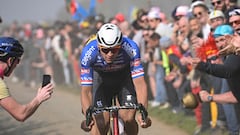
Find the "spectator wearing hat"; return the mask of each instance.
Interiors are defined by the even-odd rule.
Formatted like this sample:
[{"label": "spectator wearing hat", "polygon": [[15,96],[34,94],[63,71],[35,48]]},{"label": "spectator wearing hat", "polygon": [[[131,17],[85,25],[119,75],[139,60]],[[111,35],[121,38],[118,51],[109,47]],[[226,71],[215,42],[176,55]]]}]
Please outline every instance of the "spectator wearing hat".
[{"label": "spectator wearing hat", "polygon": [[211,27],[211,31],[214,31],[216,27],[220,25],[225,24],[225,17],[222,11],[220,10],[215,10],[211,11],[211,12],[209,16],[209,22]]},{"label": "spectator wearing hat", "polygon": [[177,19],[178,20],[182,17],[190,15],[189,14],[189,7],[184,5],[183,6],[179,6],[177,7],[175,15]]},{"label": "spectator wearing hat", "polygon": [[144,29],[142,28],[147,28],[148,26],[148,22],[147,11],[146,11],[143,9],[139,9],[136,14],[136,18],[132,23],[132,25],[136,32],[135,33],[139,30]]},{"label": "spectator wearing hat", "polygon": [[240,8],[235,8],[237,9],[233,9],[228,12],[229,20],[228,19],[229,24],[233,27],[235,35],[236,36],[231,36],[225,37],[228,39],[226,39],[228,43],[228,44],[224,49],[220,50],[220,54],[222,55],[235,54],[239,55],[240,53],[240,43],[239,45],[240,37]]},{"label": "spectator wearing hat", "polygon": [[[226,119],[227,125],[228,130],[230,135],[234,135],[239,133],[239,126],[240,128],[239,122],[237,118],[237,116],[235,106],[234,104],[222,104],[222,105]],[[225,36],[228,35],[233,35],[234,32],[231,26],[227,25],[221,25],[217,27],[214,32],[214,36],[217,47],[219,49],[220,49],[227,45],[226,44]],[[231,90],[230,92],[228,84],[226,80],[227,79],[222,78],[221,87],[221,94],[217,94],[220,95],[226,93],[231,93]],[[237,105],[236,107],[239,109],[239,108]],[[230,98],[234,98],[236,97],[232,97]],[[221,59],[220,61],[222,61]]]},{"label": "spectator wearing hat", "polygon": [[206,5],[205,3],[198,1],[197,1],[191,5],[192,9],[192,13],[197,19],[198,17],[198,19],[202,26],[203,38],[205,40],[209,39],[208,38],[208,36],[210,32],[210,25],[208,24],[209,16],[209,9]]},{"label": "spectator wearing hat", "polygon": [[114,18],[117,20],[119,24],[125,21],[125,17],[123,13],[117,13]]},{"label": "spectator wearing hat", "polygon": [[160,17],[160,12],[157,10],[151,10],[153,11],[149,11],[148,14],[148,19],[150,28],[156,30],[154,31],[160,35],[160,36],[164,36],[171,37],[171,30],[170,26],[166,25],[168,24],[163,23]]},{"label": "spectator wearing hat", "polygon": [[[192,59],[188,59],[188,63],[196,65],[196,69],[200,70],[212,75],[223,78],[226,78],[231,92],[228,92],[221,95],[213,95],[212,99],[210,99],[208,98],[209,94],[205,92],[203,92],[200,94],[202,101],[209,101],[209,100],[221,103],[236,103],[240,101],[240,84],[239,86],[240,78],[240,56],[231,54],[229,56],[224,59],[224,63],[222,64],[212,64],[205,62],[201,61],[197,58]],[[219,46],[218,44],[219,49],[220,48],[224,45],[226,46],[228,44],[223,44],[223,45]],[[218,43],[219,42],[217,38],[216,39],[216,43]],[[216,33],[213,34],[217,35]]]}]

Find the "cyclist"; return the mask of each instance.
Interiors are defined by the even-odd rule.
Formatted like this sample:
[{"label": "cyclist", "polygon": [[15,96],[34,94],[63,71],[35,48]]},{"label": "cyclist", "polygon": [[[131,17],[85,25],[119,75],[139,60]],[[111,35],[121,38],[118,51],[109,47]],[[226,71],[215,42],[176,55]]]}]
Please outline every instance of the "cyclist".
[{"label": "cyclist", "polygon": [[40,105],[43,102],[49,99],[50,98],[53,91],[53,86],[52,84],[48,84],[47,86],[38,89],[38,92],[36,96],[32,101],[25,105],[20,104],[10,95],[9,90],[4,81],[4,76],[9,77],[15,68],[19,63],[24,50],[21,44],[15,39],[11,37],[0,37],[0,106],[2,107],[13,116],[16,120],[21,121],[23,121],[30,117],[37,109]]},{"label": "cyclist", "polygon": [[[106,23],[100,28],[95,37],[89,40],[84,48],[83,47],[82,54],[80,59],[81,65],[81,98],[82,110],[85,116],[87,111],[90,106],[99,107],[111,106],[112,97],[117,96],[120,105],[128,105],[140,103],[147,109],[147,91],[146,84],[144,78],[144,73],[143,68],[140,61],[140,53],[136,43],[126,37],[122,37],[122,33],[116,25],[110,23]],[[106,134],[109,128],[109,112],[103,112],[95,115],[90,125],[86,128],[92,131],[90,133],[96,135],[101,134],[101,135]],[[132,109],[128,110],[119,110],[119,117],[123,120],[125,127],[125,132],[129,135],[137,135],[138,131],[138,125],[135,119],[136,111]],[[137,119],[143,129],[151,126],[151,121],[149,116],[146,121],[142,121],[140,113],[137,115]],[[85,124],[84,120],[82,124]]]}]

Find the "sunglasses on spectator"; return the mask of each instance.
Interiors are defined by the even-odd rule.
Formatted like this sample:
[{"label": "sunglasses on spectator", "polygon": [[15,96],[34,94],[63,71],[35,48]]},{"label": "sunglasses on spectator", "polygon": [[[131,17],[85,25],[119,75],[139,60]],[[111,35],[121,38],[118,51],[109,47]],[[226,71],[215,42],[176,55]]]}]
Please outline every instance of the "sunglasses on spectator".
[{"label": "sunglasses on spectator", "polygon": [[139,21],[143,23],[144,22],[148,22],[148,19],[142,19]]},{"label": "sunglasses on spectator", "polygon": [[156,21],[154,20],[156,19],[150,19],[147,21],[152,22]]},{"label": "sunglasses on spectator", "polygon": [[176,20],[180,20],[183,16],[184,15],[178,15],[180,16],[176,16]]},{"label": "sunglasses on spectator", "polygon": [[210,3],[214,6],[219,5],[223,2],[220,0],[219,1],[213,2]]},{"label": "sunglasses on spectator", "polygon": [[233,10],[228,13],[229,17],[237,15],[240,16],[240,9],[235,9]]},{"label": "sunglasses on spectator", "polygon": [[233,24],[239,25],[240,24],[240,20],[236,20],[236,21],[229,22],[230,25],[233,26]]},{"label": "sunglasses on spectator", "polygon": [[199,13],[194,14],[195,17],[202,16],[202,12],[197,12]]},{"label": "sunglasses on spectator", "polygon": [[219,57],[220,56],[213,56],[207,59],[208,63],[209,62],[217,60]]},{"label": "sunglasses on spectator", "polygon": [[119,44],[118,46],[117,46],[110,48],[103,47],[101,46],[99,47],[102,52],[106,54],[107,54],[111,51],[113,53],[117,53],[121,47]]}]

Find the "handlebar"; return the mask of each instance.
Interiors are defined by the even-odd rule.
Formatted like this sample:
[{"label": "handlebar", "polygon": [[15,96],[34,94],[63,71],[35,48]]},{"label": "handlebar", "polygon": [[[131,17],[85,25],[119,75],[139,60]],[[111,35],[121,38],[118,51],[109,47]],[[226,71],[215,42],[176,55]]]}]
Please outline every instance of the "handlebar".
[{"label": "handlebar", "polygon": [[135,105],[137,104],[132,104],[134,105],[122,106],[116,106],[104,107],[96,108],[91,106],[87,109],[86,114],[86,125],[89,126],[93,118],[92,119],[92,114],[95,113],[97,113],[105,111],[111,112],[115,112],[121,109],[134,109],[139,110],[142,116],[142,120],[145,121],[146,121],[147,116],[148,118],[148,113],[144,106],[141,104]]},{"label": "handlebar", "polygon": [[92,113],[93,107],[91,106],[87,109],[86,114],[86,125],[89,126],[93,118],[92,117]]}]

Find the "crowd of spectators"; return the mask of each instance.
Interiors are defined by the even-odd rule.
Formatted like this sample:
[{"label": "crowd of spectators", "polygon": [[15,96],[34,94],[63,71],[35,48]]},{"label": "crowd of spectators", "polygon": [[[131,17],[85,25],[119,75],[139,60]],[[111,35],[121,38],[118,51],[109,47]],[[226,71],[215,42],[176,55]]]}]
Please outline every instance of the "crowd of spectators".
[{"label": "crowd of spectators", "polygon": [[213,114],[212,106],[208,103],[200,103],[195,110],[185,109],[180,101],[187,92],[197,93],[202,90],[206,90],[215,93],[220,93],[220,86],[225,82],[220,79],[194,69],[191,65],[184,64],[184,58],[189,56],[196,57],[193,44],[201,45],[207,40],[210,34],[215,30],[217,26],[225,24],[231,27],[228,23],[229,16],[228,11],[237,7],[237,0],[210,0],[211,5],[207,5],[205,1],[199,0],[193,0],[191,5],[180,5],[174,8],[172,12],[171,17],[167,17],[165,13],[158,7],[153,7],[149,9],[138,9],[135,20],[130,23],[122,13],[117,14],[107,20],[103,14],[99,14],[90,17],[81,23],[69,21],[71,22],[56,21],[53,25],[47,25],[27,23],[21,24],[15,22],[5,28],[1,29],[1,35],[14,37],[22,42],[25,52],[23,57],[23,61],[15,71],[12,81],[24,80],[25,85],[31,87],[35,87],[36,83],[41,81],[41,74],[49,74],[53,76],[52,80],[56,85],[61,84],[69,86],[78,86],[80,73],[78,61],[81,50],[88,38],[92,35],[106,22],[114,23],[119,26],[122,31],[124,36],[127,36],[135,41],[139,46],[141,53],[141,61],[145,70],[145,77],[148,83],[149,95],[149,105],[161,109],[170,109],[174,115],[182,112],[188,115],[195,115],[197,124],[195,135],[196,134],[209,130],[220,128],[228,130],[230,135],[235,135],[239,134],[239,123],[238,119],[239,115],[239,105],[235,104],[231,104],[235,117],[234,125],[228,120],[233,118],[228,116],[222,104],[217,104],[217,113]]}]

